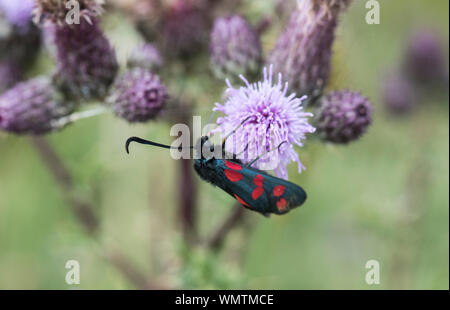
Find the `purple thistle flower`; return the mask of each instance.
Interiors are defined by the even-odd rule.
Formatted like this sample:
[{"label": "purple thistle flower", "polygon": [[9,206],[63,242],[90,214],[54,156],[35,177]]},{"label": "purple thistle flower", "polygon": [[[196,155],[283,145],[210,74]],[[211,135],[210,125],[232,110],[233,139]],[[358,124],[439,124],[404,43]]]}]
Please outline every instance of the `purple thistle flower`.
[{"label": "purple thistle flower", "polygon": [[210,38],[210,58],[213,71],[218,78],[232,77],[236,77],[240,74],[243,74],[252,76],[260,70],[261,58],[262,54],[259,36],[249,23],[242,17],[238,15],[234,15],[226,18],[219,18],[215,20],[212,32]]},{"label": "purple thistle flower", "polygon": [[383,80],[382,90],[383,102],[387,111],[394,115],[402,115],[406,114],[412,110],[416,104],[415,100],[416,96],[414,89],[414,87],[409,80],[400,73],[390,75]]},{"label": "purple thistle flower", "polygon": [[22,0],[18,1],[10,0],[0,0],[0,11],[2,11],[10,23],[20,28],[28,26],[31,20],[34,4],[34,0]]},{"label": "purple thistle flower", "polygon": [[281,72],[290,85],[290,89],[300,95],[308,95],[308,102],[312,102],[321,95],[327,83],[330,72],[330,61],[332,53],[332,46],[335,36],[335,31],[341,9],[349,4],[350,0],[304,0],[298,2],[298,6],[291,16],[286,29],[280,36],[277,41],[275,48],[270,52],[267,63],[273,64],[275,70]]},{"label": "purple thistle flower", "polygon": [[[227,79],[226,100],[224,104],[217,103],[214,109],[223,112],[226,116],[218,118],[217,123],[222,133],[227,133],[238,127],[236,133],[227,140],[231,140],[226,144],[226,152],[239,153],[248,145],[243,161],[248,162],[269,151],[274,151],[261,157],[253,166],[263,169],[267,167],[267,161],[273,164],[272,157],[277,159],[277,166],[272,166],[275,170],[277,175],[283,178],[288,179],[287,166],[292,161],[297,162],[299,172],[305,168],[300,161],[298,154],[294,150],[293,145],[302,146],[307,133],[313,133],[316,129],[308,123],[308,119],[312,114],[303,111],[302,103],[304,98],[296,98],[294,94],[287,95],[288,83],[282,84],[282,74],[278,73],[278,82],[273,83],[272,65],[268,71],[264,67],[264,81],[251,84],[241,75],[241,79],[245,82],[245,86],[235,89]],[[288,142],[279,149],[275,149],[283,142]],[[250,117],[240,128],[239,125],[249,117]]]},{"label": "purple thistle flower", "polygon": [[158,76],[143,68],[135,68],[121,75],[111,89],[108,97],[107,102],[112,105],[116,115],[130,122],[145,122],[156,117],[163,107],[168,96],[166,88],[161,82]]},{"label": "purple thistle flower", "polygon": [[74,106],[64,101],[53,86],[51,80],[45,77],[40,77],[31,80],[19,83],[15,86],[4,93],[0,97],[0,128],[4,130],[17,134],[44,134],[56,129],[52,122],[69,114],[73,111]]},{"label": "purple thistle flower", "polygon": [[55,77],[55,81],[68,98],[82,99],[103,98],[106,94],[109,87],[114,81],[118,69],[118,65],[114,49],[111,46],[109,41],[104,34],[97,19],[92,18],[89,22],[83,19],[80,20],[80,24],[64,25],[48,24],[45,29],[50,32],[52,42],[55,48],[57,67],[57,72]]},{"label": "purple thistle flower", "polygon": [[20,67],[13,62],[6,61],[2,61],[1,63],[0,61],[0,94],[14,85],[19,81],[22,79],[22,72],[20,69]]},{"label": "purple thistle flower", "polygon": [[367,129],[371,122],[372,106],[368,99],[357,92],[353,92],[346,90],[341,91],[334,91],[325,96],[320,99],[320,104],[317,111],[315,119],[315,123],[319,136],[325,141],[336,143],[346,143],[358,139]]},{"label": "purple thistle flower", "polygon": [[405,72],[414,80],[420,83],[425,83],[446,82],[445,79],[447,74],[446,69],[448,65],[445,60],[443,48],[436,32],[428,29],[420,29],[413,33],[413,34],[409,40],[404,67]]},{"label": "purple thistle flower", "polygon": [[156,47],[153,44],[147,43],[135,48],[131,52],[130,56],[128,57],[127,64],[128,68],[133,68],[138,67],[147,69],[151,71],[155,71],[159,69],[163,65],[163,61],[161,55]]}]

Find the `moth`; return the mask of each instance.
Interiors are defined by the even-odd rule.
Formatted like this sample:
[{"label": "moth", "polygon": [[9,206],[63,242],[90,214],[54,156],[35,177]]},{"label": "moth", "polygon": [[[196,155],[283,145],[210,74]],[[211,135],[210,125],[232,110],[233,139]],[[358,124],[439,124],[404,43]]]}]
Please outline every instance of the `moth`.
[{"label": "moth", "polygon": [[[202,151],[200,158],[194,160],[194,168],[200,178],[225,191],[247,209],[258,212],[266,216],[273,214],[281,215],[287,213],[292,209],[301,206],[305,201],[307,197],[306,193],[303,188],[293,183],[271,175],[261,170],[251,167],[261,156],[258,157],[247,164],[238,159],[236,153],[231,156],[225,156],[225,144],[228,137],[237,130],[235,129],[222,141],[222,154],[221,158],[217,158],[213,155],[205,157]],[[129,137],[125,143],[126,152],[129,153],[129,146],[131,142],[135,142],[170,149],[181,149],[179,148],[150,141],[137,137]],[[209,148],[210,154],[214,154],[215,147],[210,141],[209,136],[202,136],[197,143],[196,149],[202,150]]]}]

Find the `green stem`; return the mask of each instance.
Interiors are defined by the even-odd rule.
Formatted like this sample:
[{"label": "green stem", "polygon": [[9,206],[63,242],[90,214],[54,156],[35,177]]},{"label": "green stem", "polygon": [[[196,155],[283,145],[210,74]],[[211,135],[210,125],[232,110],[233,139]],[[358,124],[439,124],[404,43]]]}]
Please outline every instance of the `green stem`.
[{"label": "green stem", "polygon": [[73,113],[67,116],[58,119],[53,121],[52,123],[52,127],[55,128],[63,128],[69,124],[70,124],[79,120],[80,120],[92,117],[103,114],[108,111],[108,108],[104,106],[100,105],[96,107],[95,108],[83,111]]}]

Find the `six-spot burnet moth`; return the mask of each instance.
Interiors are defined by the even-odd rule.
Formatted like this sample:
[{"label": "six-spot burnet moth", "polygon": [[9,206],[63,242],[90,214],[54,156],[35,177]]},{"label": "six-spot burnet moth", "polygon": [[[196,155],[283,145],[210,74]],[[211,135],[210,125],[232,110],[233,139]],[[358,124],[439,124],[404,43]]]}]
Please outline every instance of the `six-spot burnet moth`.
[{"label": "six-spot burnet moth", "polygon": [[[236,154],[232,154],[231,159],[220,159],[213,156],[207,157],[201,152],[201,157],[194,160],[194,169],[202,179],[220,188],[233,197],[246,208],[260,213],[266,216],[272,213],[277,214],[284,214],[297,207],[303,204],[306,199],[306,193],[301,187],[291,182],[278,178],[258,169],[251,167],[261,156],[246,164],[237,158]],[[150,141],[136,137],[130,137],[126,142],[125,148],[127,153],[129,153],[129,144],[132,142],[151,145],[168,149],[181,149],[181,147],[174,147]],[[214,154],[214,145],[211,144],[208,136],[203,136],[199,139],[198,146],[201,151],[206,147]],[[225,145],[227,138],[235,132],[237,127],[222,142],[222,158],[226,158],[225,153]],[[278,150],[283,143],[277,147]],[[194,149],[191,145],[190,149]],[[244,120],[241,125],[246,121]]]}]

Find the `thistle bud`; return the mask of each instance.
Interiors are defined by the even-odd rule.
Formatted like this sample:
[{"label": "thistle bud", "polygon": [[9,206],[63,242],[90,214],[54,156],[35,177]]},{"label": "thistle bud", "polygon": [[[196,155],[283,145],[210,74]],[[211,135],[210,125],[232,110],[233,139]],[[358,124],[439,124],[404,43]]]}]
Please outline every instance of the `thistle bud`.
[{"label": "thistle bud", "polygon": [[363,135],[367,128],[371,123],[372,106],[368,99],[357,92],[353,92],[346,90],[341,91],[335,91],[328,94],[320,99],[319,106],[316,113],[315,123],[319,136],[325,141],[336,143],[344,144],[357,139]]},{"label": "thistle bud", "polygon": [[71,6],[69,1],[53,0],[36,0],[36,6],[34,12],[34,22],[44,25],[48,40],[52,43],[57,65],[57,72],[55,76],[55,82],[69,99],[82,99],[86,100],[103,98],[116,75],[118,68],[115,52],[101,29],[97,16],[102,13],[103,0],[76,0],[80,12],[74,12],[75,3]]},{"label": "thistle bud", "polygon": [[158,76],[145,69],[139,68],[134,68],[120,76],[111,89],[107,101],[113,107],[114,111],[117,116],[125,119],[129,122],[145,122],[149,120],[154,119],[163,107],[168,96],[166,88],[161,82]]},{"label": "thistle bud", "polygon": [[64,101],[53,86],[50,79],[44,77],[40,77],[28,81],[19,83],[15,86],[0,96],[0,128],[6,131],[17,134],[44,134],[56,129],[52,122],[58,119],[69,114],[73,111],[74,106]]},{"label": "thistle bud", "polygon": [[262,56],[260,39],[257,33],[245,19],[238,15],[234,15],[230,17],[217,19],[214,23],[210,38],[210,58],[213,71],[218,78],[236,77],[241,74],[249,76],[254,75],[260,71],[261,57]]},{"label": "thistle bud", "polygon": [[81,20],[80,24],[64,25],[50,25],[46,27],[46,30],[51,32],[52,43],[54,44],[57,64],[57,72],[55,78],[56,83],[68,98],[89,100],[95,98],[103,98],[106,94],[109,87],[114,80],[118,69],[118,65],[115,53],[108,40],[103,33],[97,20],[93,18],[91,21]]},{"label": "thistle bud", "polygon": [[408,44],[404,69],[411,79],[420,83],[445,83],[447,73],[445,68],[449,68],[445,60],[443,47],[436,33],[431,30],[426,29],[422,29],[415,32],[411,37]]},{"label": "thistle bud", "polygon": [[158,70],[163,64],[162,58],[157,48],[152,44],[148,43],[140,46],[132,50],[130,55],[127,61],[128,68],[142,68],[147,69],[153,72]]},{"label": "thistle bud", "polygon": [[335,36],[335,31],[338,21],[338,17],[343,8],[349,4],[350,0],[305,0],[298,2],[298,6],[291,16],[286,29],[277,40],[275,48],[271,51],[267,62],[274,65],[275,72],[281,72],[288,81],[291,89],[298,95],[307,95],[309,103],[313,101],[321,95],[323,90],[327,83],[330,72],[330,61],[332,53],[332,46]]}]

